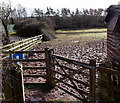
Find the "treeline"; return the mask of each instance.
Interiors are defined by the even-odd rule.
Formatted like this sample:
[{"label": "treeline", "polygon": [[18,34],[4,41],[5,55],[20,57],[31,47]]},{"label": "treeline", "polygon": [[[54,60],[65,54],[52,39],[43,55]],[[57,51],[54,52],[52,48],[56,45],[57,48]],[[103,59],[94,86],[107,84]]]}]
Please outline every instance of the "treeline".
[{"label": "treeline", "polygon": [[104,17],[97,16],[83,15],[76,15],[78,16],[66,17],[54,17],[53,20],[55,23],[55,28],[58,29],[72,29],[87,28],[101,28],[105,27],[104,21]]},{"label": "treeline", "polygon": [[20,5],[18,5],[14,10],[13,8],[12,16],[12,20],[21,20],[22,17],[22,20],[26,20],[28,18],[37,18],[38,20],[42,18],[46,18],[46,17],[52,20],[54,25],[54,28],[57,29],[70,29],[87,28],[99,28],[97,27],[101,28],[105,27],[104,20],[104,19],[106,15],[106,10],[99,8],[101,9],[83,9],[82,11],[77,8],[75,11],[71,11],[71,10],[67,8],[62,8],[60,11],[59,9],[55,10],[50,7],[48,9],[48,6],[46,11],[44,11],[38,8],[34,8],[34,10],[30,13],[27,12],[26,8],[25,8]]}]

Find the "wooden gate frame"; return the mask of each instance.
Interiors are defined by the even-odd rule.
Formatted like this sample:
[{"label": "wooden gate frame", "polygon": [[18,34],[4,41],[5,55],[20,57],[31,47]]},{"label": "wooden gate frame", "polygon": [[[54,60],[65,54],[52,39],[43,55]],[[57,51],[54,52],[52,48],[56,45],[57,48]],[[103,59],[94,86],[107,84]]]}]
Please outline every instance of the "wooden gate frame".
[{"label": "wooden gate frame", "polygon": [[[74,78],[71,78],[73,75],[79,72],[81,72],[81,70],[77,70],[72,72],[73,73],[68,74],[63,68],[65,67],[61,65],[60,65],[58,61],[56,64],[52,64],[54,65],[58,65],[64,73],[64,75],[57,71],[53,70],[54,68],[50,71],[54,72],[54,74],[57,73],[64,76],[64,77],[59,80],[59,79],[52,77],[54,82],[53,81],[53,85],[54,85],[66,92],[71,95],[77,98],[83,102],[88,102],[82,94],[83,93],[87,94],[87,93],[77,88],[76,84],[73,82]],[[95,101],[96,99],[96,62],[95,60],[91,60],[90,63],[91,64],[88,64],[76,61],[76,60],[69,59],[58,55],[51,55],[51,58],[54,59],[54,63],[56,60],[55,61],[56,57],[58,59],[69,62],[70,63],[82,66],[86,68],[89,68],[89,71],[90,75],[89,73],[90,79],[89,78],[90,84],[88,85],[90,89],[90,91],[88,95],[89,95],[89,101]],[[78,97],[75,95],[69,92],[57,85],[55,84],[59,82],[60,82],[61,82],[79,91],[81,94],[83,98],[83,99]],[[69,78],[69,79],[72,83],[74,86],[72,86],[62,81],[67,78]],[[82,80],[81,83],[83,83]],[[66,68],[68,69],[67,66]],[[56,80],[58,81],[55,81]]]}]

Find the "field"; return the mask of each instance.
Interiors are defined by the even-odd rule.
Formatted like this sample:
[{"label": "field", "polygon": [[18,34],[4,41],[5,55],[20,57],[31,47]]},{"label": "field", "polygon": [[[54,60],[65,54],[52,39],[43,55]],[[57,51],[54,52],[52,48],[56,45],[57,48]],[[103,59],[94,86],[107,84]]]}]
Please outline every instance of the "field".
[{"label": "field", "polygon": [[87,29],[75,30],[58,30],[55,32],[59,34],[60,33],[74,33],[72,32],[77,33],[89,32],[87,33],[92,32],[106,32],[108,30],[104,28],[101,28],[103,29],[97,28],[93,29]]},{"label": "field", "polygon": [[36,48],[39,49],[47,47],[50,47],[54,49],[55,54],[61,55],[69,58],[75,59],[79,61],[86,62],[90,60],[91,59],[96,59],[98,64],[105,60],[106,56],[106,33],[95,33],[91,34],[92,33],[88,34],[77,34],[73,35],[63,34],[57,35],[57,39],[54,40],[49,42],[45,42],[41,44],[41,45]]},{"label": "field", "polygon": [[[97,61],[97,66],[101,63],[105,61],[106,59],[107,54],[106,53],[106,33],[88,33],[83,34],[79,33],[81,34],[73,34],[75,35],[67,34],[57,34],[57,39],[56,39],[52,41],[44,42],[36,47],[35,49],[38,50],[44,50],[44,48],[52,48],[54,49],[54,53],[60,55],[65,56],[65,57],[73,59],[87,63],[88,63],[90,59],[96,59]],[[26,89],[26,96],[27,100],[33,101],[29,99],[32,97],[37,100],[37,98],[39,98],[40,94],[46,101],[53,100],[74,100],[76,99],[67,94],[57,88],[55,88],[50,92],[43,96],[42,93],[43,92],[37,92],[41,90],[37,89],[31,90]],[[33,66],[33,65],[38,66],[42,64],[36,63],[38,64],[32,63],[31,63],[26,65]],[[38,95],[37,94],[34,98],[32,95],[32,94],[35,90],[36,91]],[[27,80],[29,81],[38,81],[38,79],[32,79],[34,78]],[[37,55],[35,56],[29,58],[34,58],[41,57],[41,55]],[[38,73],[35,71],[27,71],[25,72],[30,72],[34,74],[34,73]],[[39,78],[40,82],[42,79]],[[31,94],[30,96],[28,95]]]}]

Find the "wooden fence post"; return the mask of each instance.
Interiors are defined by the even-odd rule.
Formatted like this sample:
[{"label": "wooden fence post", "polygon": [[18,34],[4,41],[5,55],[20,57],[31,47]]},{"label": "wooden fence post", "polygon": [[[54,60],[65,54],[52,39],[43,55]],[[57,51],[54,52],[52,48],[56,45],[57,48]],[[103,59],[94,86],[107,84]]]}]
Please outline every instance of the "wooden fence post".
[{"label": "wooden fence post", "polygon": [[9,57],[10,55],[9,59],[8,63],[9,63],[8,67],[5,73],[6,73],[6,76],[4,76],[8,78],[6,82],[7,82],[7,84],[5,83],[3,88],[5,89],[4,91],[5,97],[5,101],[16,103],[21,102],[19,103],[23,103],[25,102],[24,93],[23,79],[23,75],[22,68],[20,68],[20,66],[16,64],[12,63],[12,53],[9,52]]},{"label": "wooden fence post", "polygon": [[[20,65],[15,64],[17,65],[13,68],[12,72],[13,80],[13,87],[14,99],[14,103],[19,103],[17,102],[24,103],[25,101],[24,90],[23,77],[23,73],[22,66]],[[16,69],[18,70],[15,70]]]},{"label": "wooden fence post", "polygon": [[50,56],[51,54],[51,50],[49,48],[45,48],[45,55],[46,65],[46,69],[47,81],[48,85],[52,86],[52,73],[51,69],[52,65],[51,64],[51,60]]},{"label": "wooden fence post", "polygon": [[[90,101],[96,101],[96,69],[94,68],[95,69],[90,69]],[[96,67],[96,60],[90,60],[90,65],[94,67]]]},{"label": "wooden fence post", "polygon": [[55,58],[52,57],[52,54],[54,54],[54,50],[52,49],[50,49],[50,58],[51,70],[51,86],[54,87],[55,86],[54,81],[56,80],[52,78],[55,77],[55,73],[53,71],[55,68]]}]

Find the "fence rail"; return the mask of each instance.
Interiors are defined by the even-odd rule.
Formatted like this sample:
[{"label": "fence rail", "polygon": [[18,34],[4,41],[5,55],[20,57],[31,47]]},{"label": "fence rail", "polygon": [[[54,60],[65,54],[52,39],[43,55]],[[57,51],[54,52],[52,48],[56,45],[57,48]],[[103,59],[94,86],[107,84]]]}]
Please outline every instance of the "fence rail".
[{"label": "fence rail", "polygon": [[[42,39],[42,35],[38,35],[39,36],[32,37],[27,39],[23,39],[23,40],[14,43],[9,44],[2,47],[1,47],[0,48],[2,51],[14,51],[15,50],[15,51],[21,51],[21,50],[24,50],[24,51],[27,50],[28,47],[30,46],[30,47],[33,47],[34,46],[34,41],[36,45],[36,43],[40,43]],[[27,45],[27,46],[26,45]],[[26,47],[25,47],[26,46]]]},{"label": "fence rail", "polygon": [[20,41],[13,43],[0,47],[0,49],[2,52],[2,54],[0,54],[4,57],[1,59],[6,59],[7,58],[7,54],[6,56],[4,52],[6,52],[13,51],[11,52],[16,51],[26,51],[32,49],[32,48],[40,43],[41,43],[42,39],[42,35],[40,35],[26,39],[24,39]]}]

